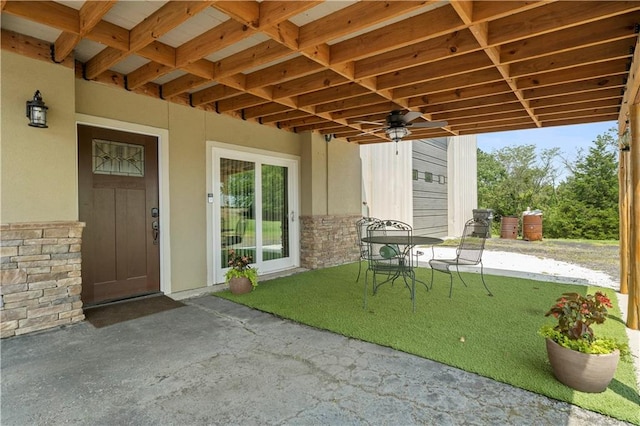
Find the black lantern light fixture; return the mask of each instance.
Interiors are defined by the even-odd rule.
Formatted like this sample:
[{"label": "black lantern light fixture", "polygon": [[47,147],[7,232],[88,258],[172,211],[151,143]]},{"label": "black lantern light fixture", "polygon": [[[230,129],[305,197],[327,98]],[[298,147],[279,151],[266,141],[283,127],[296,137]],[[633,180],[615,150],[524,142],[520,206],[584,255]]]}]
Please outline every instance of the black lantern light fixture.
[{"label": "black lantern light fixture", "polygon": [[407,136],[411,133],[410,132],[406,127],[402,126],[398,126],[394,127],[389,127],[385,132],[390,139],[396,143],[400,141],[406,136]]},{"label": "black lantern light fixture", "polygon": [[393,126],[386,129],[385,132],[392,141],[396,143],[396,155],[398,155],[398,144],[402,139],[403,137],[408,136],[411,132],[403,125],[401,126]]},{"label": "black lantern light fixture", "polygon": [[48,108],[45,104],[42,98],[40,91],[36,89],[33,99],[26,102],[26,115],[29,120],[29,126],[41,128],[47,128],[47,121],[46,116]]}]

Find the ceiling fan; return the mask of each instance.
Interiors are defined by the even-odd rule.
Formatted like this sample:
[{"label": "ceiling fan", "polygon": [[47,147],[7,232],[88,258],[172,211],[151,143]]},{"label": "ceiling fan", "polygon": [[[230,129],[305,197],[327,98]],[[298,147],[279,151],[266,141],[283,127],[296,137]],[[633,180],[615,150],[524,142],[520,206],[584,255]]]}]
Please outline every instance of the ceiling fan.
[{"label": "ceiling fan", "polygon": [[365,130],[358,136],[377,133],[383,130],[390,139],[395,142],[399,142],[404,137],[411,133],[407,127],[418,128],[437,128],[446,126],[448,123],[445,121],[429,121],[412,123],[412,121],[421,116],[421,112],[410,111],[403,115],[400,110],[392,110],[387,116],[384,124],[379,121],[357,121],[357,123],[378,125],[379,127]]}]

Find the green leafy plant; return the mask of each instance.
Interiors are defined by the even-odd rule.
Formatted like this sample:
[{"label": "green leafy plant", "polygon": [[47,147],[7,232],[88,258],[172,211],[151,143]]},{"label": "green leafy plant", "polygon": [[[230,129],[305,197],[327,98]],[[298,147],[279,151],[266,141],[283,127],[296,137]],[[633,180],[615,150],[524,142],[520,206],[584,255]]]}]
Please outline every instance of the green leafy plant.
[{"label": "green leafy plant", "polygon": [[545,315],[555,317],[558,321],[556,326],[545,325],[540,329],[539,334],[554,341],[560,345],[566,348],[589,354],[608,354],[618,349],[623,354],[628,351],[628,346],[613,339],[596,337],[591,325],[604,323],[608,315],[607,309],[612,307],[610,299],[601,292],[597,292],[593,295],[584,296],[577,293],[564,293]]},{"label": "green leafy plant", "polygon": [[230,269],[226,272],[225,277],[228,281],[232,278],[245,277],[249,279],[254,289],[258,284],[258,272],[257,268],[251,268],[250,264],[252,261],[252,256],[238,253],[233,249],[230,249],[228,255],[228,265]]}]

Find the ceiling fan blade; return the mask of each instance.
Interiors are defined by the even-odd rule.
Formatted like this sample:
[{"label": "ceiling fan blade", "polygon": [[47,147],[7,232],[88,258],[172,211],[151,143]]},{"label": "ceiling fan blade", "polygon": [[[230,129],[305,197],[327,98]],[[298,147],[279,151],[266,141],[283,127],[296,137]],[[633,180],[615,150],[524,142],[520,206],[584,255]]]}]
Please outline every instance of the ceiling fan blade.
[{"label": "ceiling fan blade", "polygon": [[444,127],[448,125],[448,121],[430,121],[432,122],[428,122],[408,123],[407,125],[408,127],[419,128],[435,128]]},{"label": "ceiling fan blade", "polygon": [[405,123],[407,123],[423,115],[422,114],[421,112],[420,112],[410,111],[408,112],[402,116],[402,121]]}]

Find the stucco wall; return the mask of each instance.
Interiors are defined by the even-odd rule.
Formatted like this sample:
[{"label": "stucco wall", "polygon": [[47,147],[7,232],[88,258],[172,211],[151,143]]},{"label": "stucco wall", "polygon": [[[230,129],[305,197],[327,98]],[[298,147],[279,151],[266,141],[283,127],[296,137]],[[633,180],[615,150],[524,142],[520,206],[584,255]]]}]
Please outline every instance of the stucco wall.
[{"label": "stucco wall", "polygon": [[206,233],[202,231],[206,228],[206,185],[205,112],[175,105],[169,105],[169,123],[170,137],[169,152],[170,160],[169,165],[170,193],[171,207],[170,211],[171,225],[172,291],[179,291],[201,286],[207,280],[206,261]]},{"label": "stucco wall", "polygon": [[327,215],[327,173],[326,164],[328,156],[328,149],[327,144],[321,136],[307,132],[301,135],[303,139],[302,141],[301,180],[301,216]]},{"label": "stucco wall", "polygon": [[[213,113],[205,113],[206,136],[207,140],[233,144],[299,156],[301,153],[301,144],[304,139],[301,135],[272,127],[261,125],[255,122],[245,121],[225,115]],[[181,107],[189,110],[191,109],[187,107]]]},{"label": "stucco wall", "polygon": [[327,145],[328,153],[328,160],[327,164],[328,176],[328,200],[327,213],[330,215],[360,215],[361,197],[361,186],[362,176],[361,163],[359,157],[359,145],[355,144],[345,143],[339,139],[333,140],[329,143],[323,142]]},{"label": "stucco wall", "polygon": [[359,156],[359,145],[347,143],[345,139],[334,139],[327,143],[322,135],[307,132],[302,134],[301,155],[302,160],[301,169],[301,215],[305,216],[328,215],[360,215],[362,171]]},{"label": "stucco wall", "polygon": [[169,113],[168,103],[164,101],[122,90],[118,88],[76,78],[76,112],[89,115],[101,117],[160,128],[167,129],[169,121],[168,117]]},{"label": "stucco wall", "polygon": [[[167,195],[170,215],[161,225],[170,237],[166,245],[170,246],[170,287],[164,289],[172,292],[205,286],[207,282],[206,223],[207,146],[207,141],[221,142],[300,156],[301,182],[300,189],[301,215],[318,216],[360,214],[360,170],[357,146],[348,144],[343,140],[334,140],[328,145],[321,135],[309,133],[298,134],[137,94],[102,84],[76,79],[72,69],[2,51],[2,223],[33,221],[78,220],[78,208],[76,136],[76,114],[110,122],[109,126],[129,131],[141,126],[161,132],[169,149],[161,152],[161,166],[168,181],[168,188],[161,188],[161,196]],[[40,89],[50,110],[50,129],[28,128],[24,110],[25,102],[32,97],[35,89]]]},{"label": "stucco wall", "polygon": [[[0,134],[1,146],[0,223],[31,222],[58,220],[78,220],[76,161],[74,78],[73,69],[27,58],[4,50],[0,54],[1,127]],[[40,90],[48,110],[48,129],[29,127],[25,113],[27,100],[32,100],[35,90]]]}]

